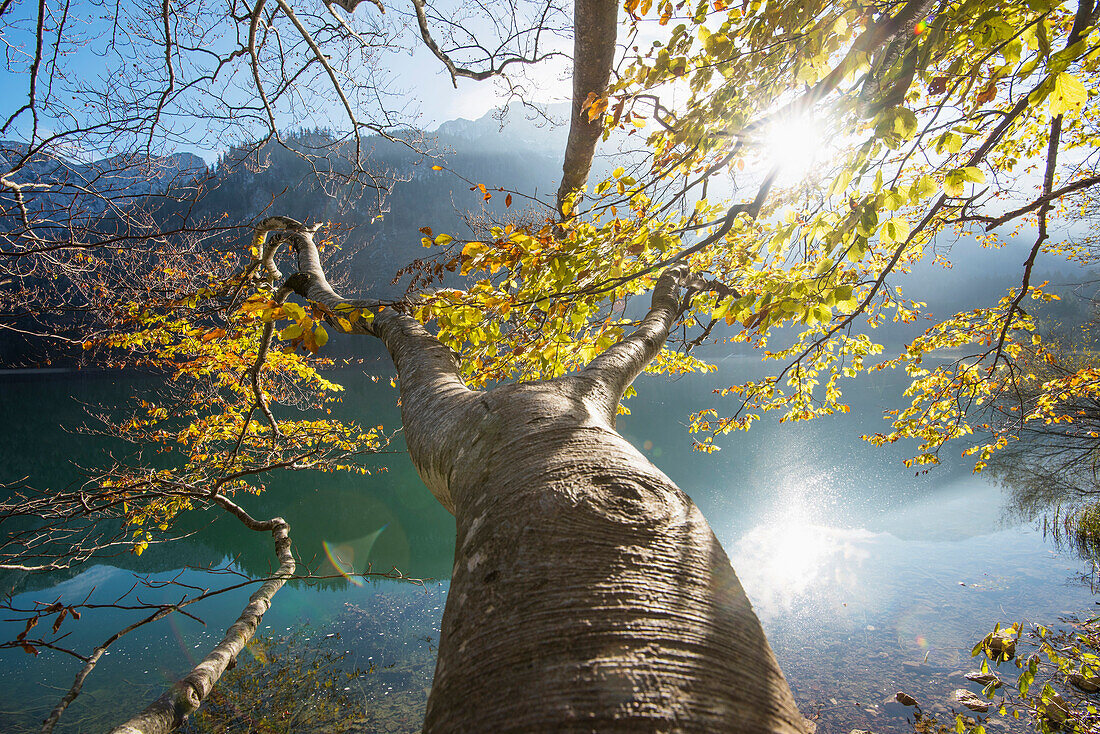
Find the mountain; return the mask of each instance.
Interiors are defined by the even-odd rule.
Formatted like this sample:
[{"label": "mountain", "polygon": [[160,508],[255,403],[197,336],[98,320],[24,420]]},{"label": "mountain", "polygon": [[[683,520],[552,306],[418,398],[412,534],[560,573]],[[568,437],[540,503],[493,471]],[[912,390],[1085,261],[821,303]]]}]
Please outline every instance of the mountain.
[{"label": "mountain", "polygon": [[[17,184],[31,184],[24,191],[25,204],[32,215],[53,220],[68,216],[89,217],[100,215],[110,207],[128,207],[148,197],[172,189],[181,190],[206,173],[207,167],[202,159],[188,152],[149,158],[132,155],[117,155],[81,163],[75,152],[60,147],[45,145],[32,148],[25,143],[6,140],[0,142],[0,171],[4,171],[4,178]],[[15,198],[4,190],[0,195],[0,220],[14,214]]]},{"label": "mountain", "polygon": [[551,104],[539,112],[532,111],[519,104],[497,109],[476,120],[458,119],[442,123],[432,134],[443,144],[457,150],[469,148],[486,149],[496,147],[504,147],[560,157],[564,151],[567,137],[570,114],[570,103]]},{"label": "mountain", "polygon": [[[431,133],[409,132],[409,138],[395,141],[375,136],[363,140],[363,166],[387,188],[385,194],[372,187],[372,181],[353,181],[353,143],[325,130],[302,131],[286,138],[286,146],[273,142],[231,148],[218,159],[197,205],[186,208],[188,216],[227,222],[248,222],[267,213],[287,215],[303,221],[335,223],[345,249],[359,253],[346,265],[354,288],[382,298],[399,296],[403,288],[390,282],[398,270],[429,253],[421,247],[422,227],[463,237],[486,235],[479,227],[486,217],[523,216],[539,221],[551,211],[519,200],[507,208],[501,188],[538,196],[550,203],[561,175],[560,164],[567,128],[547,126],[544,120],[529,119],[517,105],[502,116],[500,110],[476,120],[449,120]],[[551,116],[567,110],[559,106],[548,109]],[[477,184],[483,185],[492,196],[487,200]]]},{"label": "mountain", "polygon": [[[333,270],[348,290],[381,298],[399,297],[405,286],[392,282],[397,271],[429,253],[421,245],[421,226],[460,237],[483,236],[486,217],[525,216],[538,222],[550,212],[519,199],[508,209],[502,188],[541,196],[543,201],[552,203],[567,131],[527,117],[519,106],[474,120],[454,120],[429,133],[409,129],[394,137],[370,136],[362,139],[362,164],[375,178],[354,177],[354,142],[329,130],[302,130],[280,140],[231,146],[210,166],[197,156],[185,152],[144,161],[134,156],[115,156],[88,161],[74,151],[44,146],[32,151],[24,142],[0,141],[0,174],[18,183],[29,184],[24,197],[30,216],[48,226],[75,222],[91,232],[110,233],[125,229],[123,217],[137,212],[154,220],[166,231],[217,226],[221,232],[207,242],[221,249],[247,247],[250,222],[275,213],[310,222],[327,222],[347,256]],[[32,358],[33,342],[7,332],[0,334],[0,367],[59,358],[56,345],[37,345],[38,358]],[[21,224],[16,199],[11,193],[0,191],[0,234],[19,231]],[[561,116],[565,108],[551,108],[547,114]],[[478,184],[496,195],[486,200]],[[450,284],[458,284],[457,276],[447,273]],[[33,287],[53,287],[35,279]]]}]

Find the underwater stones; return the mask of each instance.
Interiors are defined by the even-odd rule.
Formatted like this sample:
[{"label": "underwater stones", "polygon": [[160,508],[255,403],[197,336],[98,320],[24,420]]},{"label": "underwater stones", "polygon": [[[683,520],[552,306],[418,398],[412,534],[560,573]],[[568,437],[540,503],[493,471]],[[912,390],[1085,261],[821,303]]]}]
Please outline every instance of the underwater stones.
[{"label": "underwater stones", "polygon": [[979,671],[975,671],[966,674],[965,678],[970,681],[980,684],[984,687],[993,684],[995,689],[1000,687],[1004,684],[998,677],[990,673],[983,673]]},{"label": "underwater stones", "polygon": [[1079,671],[1073,671],[1068,676],[1068,680],[1073,686],[1086,693],[1094,693],[1100,691],[1100,677],[1094,674],[1087,675]]},{"label": "underwater stones", "polygon": [[1059,693],[1055,693],[1049,696],[1045,695],[1039,705],[1039,711],[1043,717],[1052,722],[1059,725],[1066,721],[1069,715],[1069,707],[1067,703]]},{"label": "underwater stones", "polygon": [[991,708],[989,702],[980,698],[969,690],[963,689],[956,689],[953,694],[953,700],[958,703],[973,711],[985,713]]},{"label": "underwater stones", "polygon": [[1015,635],[1008,631],[1002,631],[990,635],[987,643],[995,658],[1002,660],[1008,660],[1015,656],[1016,639]]},{"label": "underwater stones", "polygon": [[894,700],[904,706],[919,706],[917,700],[910,695],[899,690],[894,696]]}]

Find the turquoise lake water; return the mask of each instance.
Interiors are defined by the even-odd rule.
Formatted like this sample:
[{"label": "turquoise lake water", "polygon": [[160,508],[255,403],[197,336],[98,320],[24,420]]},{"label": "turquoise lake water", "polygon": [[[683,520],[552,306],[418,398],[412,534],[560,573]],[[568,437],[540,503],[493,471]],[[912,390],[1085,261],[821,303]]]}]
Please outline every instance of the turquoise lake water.
[{"label": "turquoise lake water", "polygon": [[[723,437],[715,454],[694,453],[686,428],[689,412],[722,401],[710,391],[750,377],[761,368],[746,358],[723,361],[720,372],[672,381],[645,377],[618,429],[696,500],[725,547],[764,625],[804,713],[818,720],[823,732],[869,729],[880,732],[909,730],[902,707],[885,703],[898,689],[911,692],[931,711],[945,712],[953,689],[969,686],[961,675],[972,669],[969,648],[998,622],[1031,621],[1055,625],[1060,616],[1095,610],[1088,562],[1052,543],[1034,524],[1014,520],[1000,487],[971,472],[958,447],[946,450],[943,465],[921,475],[901,464],[912,447],[875,448],[858,435],[880,429],[882,410],[899,405],[900,376],[878,375],[850,391],[851,414],[795,424],[762,421],[749,432]],[[322,689],[341,699],[343,725],[360,732],[418,731],[434,664],[434,652],[453,555],[454,522],[424,488],[402,452],[380,456],[371,477],[285,472],[260,496],[239,498],[254,517],[285,516],[302,566],[320,575],[336,575],[325,548],[351,560],[356,570],[399,571],[423,584],[399,580],[294,582],[279,592],[263,624],[263,638],[242,661],[242,669],[270,671],[294,658],[340,657],[323,670],[341,672],[339,680]],[[195,516],[180,525],[192,536],[148,549],[140,558],[126,552],[53,577],[6,574],[2,585],[16,607],[59,599],[113,602],[129,591],[145,602],[176,602],[183,592],[170,579],[208,589],[263,575],[273,567],[269,537],[248,531],[234,520]],[[79,465],[102,463],[103,441],[70,430],[84,421],[90,405],[120,406],[151,386],[151,379],[116,374],[56,372],[0,374],[0,484],[29,476],[34,486],[58,488],[80,481]],[[176,614],[124,638],[104,658],[63,720],[62,731],[100,731],[142,707],[202,656],[240,612],[249,590],[226,593],[189,608],[202,622]],[[17,650],[0,650],[0,732],[32,731],[67,690],[81,664],[75,658],[46,650],[36,657]],[[399,426],[395,389],[359,370],[334,375],[347,387],[340,411],[369,425]],[[313,710],[283,711],[281,700],[240,694],[238,720],[274,711],[290,731],[326,730],[323,702]],[[86,613],[61,644],[85,652],[134,619],[131,612],[113,609]],[[0,622],[4,639],[14,638],[22,626]],[[1004,730],[1023,730],[1022,724],[1005,720]]]}]

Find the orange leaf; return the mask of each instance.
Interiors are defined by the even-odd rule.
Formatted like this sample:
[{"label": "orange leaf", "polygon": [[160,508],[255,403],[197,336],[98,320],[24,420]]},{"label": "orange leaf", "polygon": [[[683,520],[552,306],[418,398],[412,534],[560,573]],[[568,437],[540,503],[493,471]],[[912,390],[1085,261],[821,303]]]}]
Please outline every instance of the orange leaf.
[{"label": "orange leaf", "polygon": [[976,101],[980,104],[984,104],[994,99],[996,92],[996,81],[994,80],[989,83],[976,97]]},{"label": "orange leaf", "polygon": [[222,337],[226,335],[226,331],[221,328],[217,328],[209,331],[205,333],[202,337],[203,343],[208,342],[216,338]]},{"label": "orange leaf", "polygon": [[511,194],[507,194],[505,200],[506,207],[510,207],[512,202],[512,198]]},{"label": "orange leaf", "polygon": [[26,624],[25,629],[16,637],[17,641],[22,641],[32,628],[38,624],[38,617],[35,617],[28,620]]},{"label": "orange leaf", "polygon": [[53,625],[52,630],[55,634],[58,631],[66,616],[68,612],[68,608],[63,608],[58,615]]}]

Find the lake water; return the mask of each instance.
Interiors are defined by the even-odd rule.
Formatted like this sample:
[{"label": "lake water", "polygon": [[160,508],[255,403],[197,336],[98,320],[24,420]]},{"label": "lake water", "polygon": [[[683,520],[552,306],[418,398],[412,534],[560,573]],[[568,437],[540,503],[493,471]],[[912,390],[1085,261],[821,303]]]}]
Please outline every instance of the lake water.
[{"label": "lake water", "polygon": [[[720,373],[672,381],[644,378],[618,429],[696,500],[726,548],[769,636],[804,714],[818,720],[821,732],[910,731],[902,707],[884,702],[900,689],[915,695],[928,710],[945,712],[952,689],[969,686],[961,676],[973,668],[968,650],[998,622],[1057,623],[1059,616],[1094,610],[1094,596],[1081,578],[1090,564],[1050,543],[1036,527],[1011,520],[1000,491],[949,448],[942,466],[920,476],[901,464],[911,447],[874,448],[858,437],[879,427],[883,408],[898,406],[900,375],[877,375],[850,392],[851,414],[796,424],[762,421],[749,432],[722,438],[722,451],[708,455],[693,452],[685,426],[690,411],[722,401],[710,391],[750,377],[761,368],[745,358],[722,362]],[[434,653],[453,554],[454,522],[423,487],[403,453],[382,455],[371,477],[286,472],[275,478],[266,494],[239,498],[254,518],[287,517],[301,570],[336,575],[325,549],[351,559],[356,569],[391,570],[426,581],[374,580],[359,586],[339,577],[284,587],[264,621],[261,640],[250,649],[210,710],[246,731],[268,721],[271,731],[418,732],[434,665]],[[57,577],[2,576],[3,587],[16,608],[53,600],[113,602],[129,592],[145,602],[175,602],[185,593],[171,579],[202,588],[219,588],[272,569],[270,537],[246,530],[236,521],[195,515],[178,529],[195,532],[183,540],[151,547],[140,557],[125,553]],[[101,462],[102,441],[65,430],[85,421],[86,405],[121,405],[152,384],[147,378],[95,373],[0,374],[0,483],[29,476],[36,487],[63,487],[80,480],[79,466]],[[112,647],[62,721],[61,731],[99,731],[137,711],[204,655],[239,613],[250,590],[229,592],[188,608],[199,620],[177,614],[129,635]],[[17,649],[0,651],[0,732],[34,731],[81,668],[76,658],[44,649],[36,658]],[[397,428],[396,389],[358,370],[335,375],[347,388],[340,410],[369,424]],[[111,608],[90,613],[60,629],[71,633],[59,644],[85,653],[136,617]],[[23,627],[0,621],[3,640],[13,639]],[[1022,722],[999,722],[1002,730],[1024,730]]]}]

